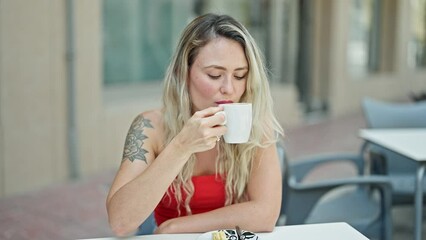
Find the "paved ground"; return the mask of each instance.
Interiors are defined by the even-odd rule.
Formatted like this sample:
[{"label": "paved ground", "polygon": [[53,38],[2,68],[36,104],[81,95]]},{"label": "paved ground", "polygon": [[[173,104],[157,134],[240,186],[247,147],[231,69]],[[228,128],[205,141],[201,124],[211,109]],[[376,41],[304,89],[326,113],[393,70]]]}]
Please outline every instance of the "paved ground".
[{"label": "paved ground", "polygon": [[[112,180],[115,170],[104,173],[74,182],[51,187],[41,191],[31,192],[18,196],[0,199],[0,239],[24,240],[29,239],[71,239],[101,237],[112,235],[107,223],[107,217],[105,209],[105,200],[109,185]],[[357,152],[361,144],[361,140],[357,137],[358,129],[364,127],[365,123],[361,113],[337,119],[288,129],[286,133],[286,147],[288,155],[291,159],[308,155],[326,152]],[[394,208],[392,213],[394,224],[394,239],[398,240],[413,239],[413,223],[414,215],[412,206]],[[329,166],[315,173],[313,178],[318,178],[332,174],[336,176],[344,176],[351,173],[351,169],[345,169],[340,166]],[[423,228],[423,236],[426,236],[426,223]]]}]

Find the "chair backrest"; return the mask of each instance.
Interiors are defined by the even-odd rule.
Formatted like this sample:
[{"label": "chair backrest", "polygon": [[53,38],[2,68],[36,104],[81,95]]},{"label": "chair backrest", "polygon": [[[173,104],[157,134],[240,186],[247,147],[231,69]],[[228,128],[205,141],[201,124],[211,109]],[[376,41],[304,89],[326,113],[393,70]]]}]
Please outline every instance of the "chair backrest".
[{"label": "chair backrest", "polygon": [[151,213],[147,219],[139,226],[137,231],[135,235],[146,235],[153,234],[155,229],[157,228],[156,223],[154,217],[154,213]]},{"label": "chair backrest", "polygon": [[289,191],[289,187],[287,177],[288,179],[288,165],[286,153],[282,143],[278,142],[280,143],[277,143],[277,150],[280,163],[282,178],[282,199],[280,215],[281,216],[285,215],[288,201]]},{"label": "chair backrest", "polygon": [[426,101],[422,101],[415,103],[389,103],[369,98],[364,98],[362,104],[364,112],[365,117],[369,128],[426,128]]}]

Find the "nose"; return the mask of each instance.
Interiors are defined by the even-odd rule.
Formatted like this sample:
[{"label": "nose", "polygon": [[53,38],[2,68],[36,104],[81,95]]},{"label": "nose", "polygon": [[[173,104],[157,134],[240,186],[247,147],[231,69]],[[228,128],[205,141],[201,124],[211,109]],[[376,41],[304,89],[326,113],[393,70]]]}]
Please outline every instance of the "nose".
[{"label": "nose", "polygon": [[220,90],[222,94],[232,94],[234,92],[234,88],[233,84],[232,79],[231,77],[227,77],[223,79],[222,84]]}]

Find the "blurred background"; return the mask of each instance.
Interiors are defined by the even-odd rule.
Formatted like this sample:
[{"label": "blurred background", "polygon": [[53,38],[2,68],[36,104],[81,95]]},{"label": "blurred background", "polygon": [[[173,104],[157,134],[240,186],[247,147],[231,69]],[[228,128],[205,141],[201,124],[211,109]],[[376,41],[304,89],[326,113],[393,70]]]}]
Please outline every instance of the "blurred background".
[{"label": "blurred background", "polygon": [[[61,0],[39,0],[35,1],[13,0],[0,0],[0,203],[7,203],[0,207],[0,217],[14,197],[23,201],[24,194],[51,191],[56,186],[67,183],[73,184],[57,196],[59,201],[65,201],[65,196],[77,195],[77,201],[81,190],[94,195],[99,188],[104,198],[108,185],[80,185],[94,176],[110,180],[120,163],[125,136],[134,116],[145,110],[161,107],[162,79],[180,34],[186,24],[198,15],[209,12],[228,14],[245,24],[263,51],[270,73],[271,88],[279,121],[285,129],[295,129],[311,124],[339,119],[351,120],[347,117],[359,112],[361,99],[367,96],[389,101],[409,101],[413,95],[420,95],[426,92],[426,0],[158,0]],[[104,208],[104,199],[96,204]],[[55,211],[46,204],[45,211]],[[23,213],[15,212],[11,219]],[[72,190],[76,185],[84,187]],[[110,232],[100,232],[106,236]]]}]

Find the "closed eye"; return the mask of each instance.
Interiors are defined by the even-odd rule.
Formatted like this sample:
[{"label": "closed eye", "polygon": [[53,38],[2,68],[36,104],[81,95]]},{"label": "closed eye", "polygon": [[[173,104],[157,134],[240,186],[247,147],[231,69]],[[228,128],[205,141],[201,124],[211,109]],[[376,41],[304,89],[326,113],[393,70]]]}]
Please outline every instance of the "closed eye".
[{"label": "closed eye", "polygon": [[222,76],[220,75],[214,75],[208,74],[208,76],[212,79],[218,79]]},{"label": "closed eye", "polygon": [[242,80],[246,78],[246,75],[242,75],[244,76],[235,76],[234,75],[235,79],[240,80]]}]

